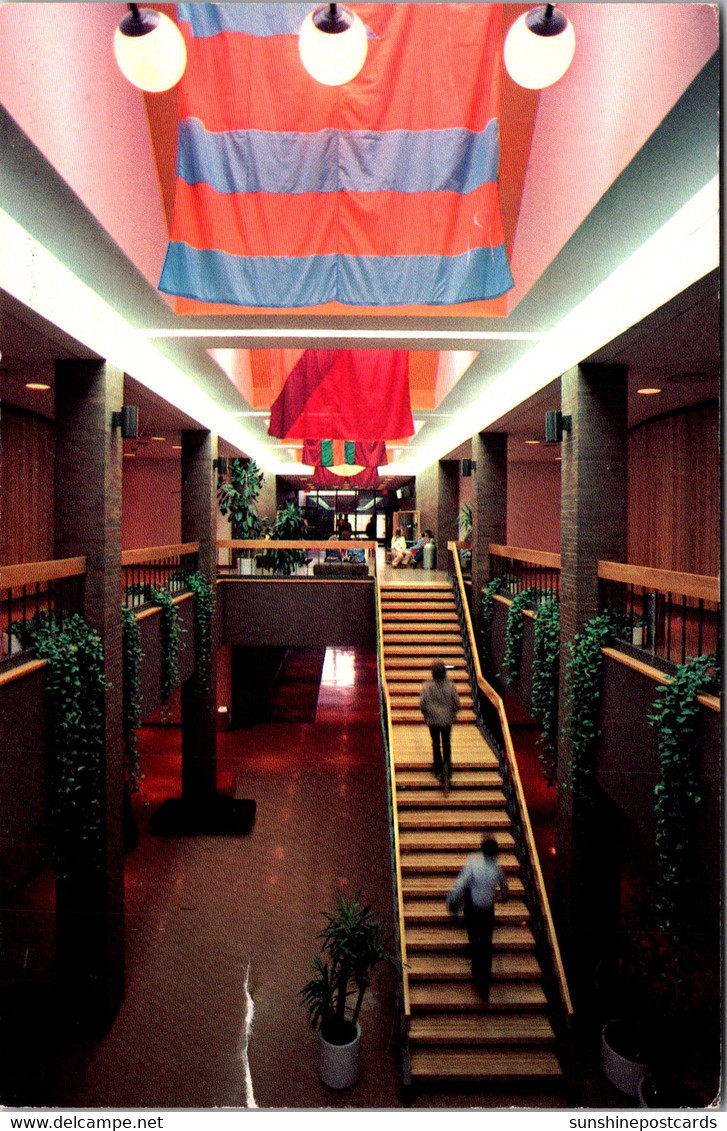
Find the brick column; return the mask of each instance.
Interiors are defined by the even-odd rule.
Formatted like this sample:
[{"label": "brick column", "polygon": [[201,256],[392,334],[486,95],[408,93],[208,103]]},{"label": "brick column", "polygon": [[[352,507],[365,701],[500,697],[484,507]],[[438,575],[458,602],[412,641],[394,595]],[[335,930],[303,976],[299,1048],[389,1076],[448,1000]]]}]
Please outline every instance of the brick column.
[{"label": "brick column", "polygon": [[[208,431],[183,430],[181,460],[182,476],[181,521],[183,542],[194,541],[199,543],[198,569],[215,587],[216,583],[217,474],[213,466],[218,450],[217,437]],[[216,667],[214,654],[211,669],[210,685],[204,693],[199,693],[192,676],[182,684],[182,788],[184,802],[201,803],[216,797],[217,758]],[[212,640],[216,641],[216,627],[213,621]]]},{"label": "brick column", "polygon": [[473,472],[472,506],[472,620],[478,640],[482,627],[481,592],[490,579],[489,543],[505,544],[507,539],[507,433],[478,433],[472,439],[472,458],[476,463],[476,468]]},{"label": "brick column", "polygon": [[124,998],[123,827],[122,658],[121,611],[121,489],[122,443],[120,430],[111,426],[112,413],[121,409],[123,394],[123,372],[103,362],[77,360],[56,362],[55,416],[54,551],[56,557],[86,556],[86,571],[83,612],[86,620],[102,636],[106,683],[104,699],[105,756],[103,767],[104,868],[91,879],[62,881],[57,884],[58,971],[59,987],[70,1008],[94,1028],[107,1029]]},{"label": "brick column", "polygon": [[416,508],[420,513],[420,531],[428,528],[433,530],[436,547],[436,565],[438,570],[449,570],[448,542],[458,539],[458,462],[451,460],[440,460],[423,470],[416,478]]},{"label": "brick column", "polygon": [[586,622],[599,611],[598,592],[598,559],[626,561],[627,546],[627,366],[583,364],[565,373],[561,379],[562,412],[572,417],[572,431],[563,433],[561,475],[561,636],[560,705],[557,798],[556,913],[565,946],[576,966],[584,969],[586,946],[581,931],[589,929],[591,898],[598,898],[583,838],[579,836],[579,814],[568,781],[571,749],[566,736],[567,723],[565,681],[568,646]]}]

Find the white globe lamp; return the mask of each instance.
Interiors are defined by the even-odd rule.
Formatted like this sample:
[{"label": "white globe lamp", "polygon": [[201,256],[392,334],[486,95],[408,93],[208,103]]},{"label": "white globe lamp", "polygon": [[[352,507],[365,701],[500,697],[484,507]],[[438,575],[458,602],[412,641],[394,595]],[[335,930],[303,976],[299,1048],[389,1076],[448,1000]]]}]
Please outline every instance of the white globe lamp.
[{"label": "white globe lamp", "polygon": [[304,68],[319,83],[329,86],[337,86],[347,84],[360,72],[366,59],[367,49],[366,30],[358,15],[332,2],[318,8],[308,15],[301,26],[299,34],[299,52]]},{"label": "white globe lamp", "polygon": [[506,38],[504,49],[505,66],[512,79],[519,85],[528,89],[543,89],[558,81],[566,72],[572,60],[575,49],[575,34],[570,20],[552,5],[548,4],[534,9],[520,17],[511,27]]},{"label": "white globe lamp", "polygon": [[185,69],[187,56],[185,42],[177,26],[164,14],[151,9],[140,10],[136,4],[129,4],[130,12],[119,24],[114,34],[114,52],[119,68],[130,83],[142,90],[155,93],[170,89],[179,81]]}]

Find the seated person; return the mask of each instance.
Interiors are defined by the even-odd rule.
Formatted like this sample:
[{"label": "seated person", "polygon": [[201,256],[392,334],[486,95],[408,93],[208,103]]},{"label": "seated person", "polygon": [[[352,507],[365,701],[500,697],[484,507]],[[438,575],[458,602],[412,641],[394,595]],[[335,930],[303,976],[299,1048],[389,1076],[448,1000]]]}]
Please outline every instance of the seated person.
[{"label": "seated person", "polygon": [[424,533],[411,548],[411,565],[415,568],[423,564],[424,546],[428,543],[433,541],[433,532],[428,528]]},{"label": "seated person", "polygon": [[[324,559],[325,562],[340,562],[343,560],[341,552],[337,550],[326,551]],[[339,534],[332,534],[329,539],[329,541],[339,541]]]},{"label": "seated person", "polygon": [[392,557],[391,564],[394,569],[401,565],[407,566],[411,558],[411,554],[407,547],[402,528],[397,528],[395,537],[392,539],[391,548]]}]

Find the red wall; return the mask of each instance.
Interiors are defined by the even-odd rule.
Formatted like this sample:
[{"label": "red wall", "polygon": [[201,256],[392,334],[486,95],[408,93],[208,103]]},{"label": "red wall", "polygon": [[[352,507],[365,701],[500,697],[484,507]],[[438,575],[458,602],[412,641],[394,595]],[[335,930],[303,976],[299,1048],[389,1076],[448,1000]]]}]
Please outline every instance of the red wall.
[{"label": "red wall", "polygon": [[560,547],[560,463],[526,462],[508,462],[507,538],[507,543],[512,546],[559,553]]},{"label": "red wall", "polygon": [[122,491],[122,550],[133,549],[177,543],[181,542],[181,497],[180,464],[177,460],[124,459]]}]

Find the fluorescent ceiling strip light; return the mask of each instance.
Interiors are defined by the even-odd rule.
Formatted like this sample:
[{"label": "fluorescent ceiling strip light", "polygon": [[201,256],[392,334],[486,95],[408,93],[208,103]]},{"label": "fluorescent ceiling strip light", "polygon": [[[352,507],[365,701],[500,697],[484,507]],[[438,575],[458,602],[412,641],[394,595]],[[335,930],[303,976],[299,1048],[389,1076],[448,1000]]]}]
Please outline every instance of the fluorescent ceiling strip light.
[{"label": "fluorescent ceiling strip light", "polygon": [[684,205],[634,253],[618,267],[536,345],[509,369],[491,381],[487,389],[462,408],[457,420],[440,432],[432,443],[420,446],[412,457],[392,461],[397,474],[414,475],[498,419],[704,276],[719,266],[719,178],[715,177]]},{"label": "fluorescent ceiling strip light", "polygon": [[271,459],[268,448],[231,417],[229,413],[199,388],[185,372],[162,354],[117,311],[99,296],[9,215],[0,208],[0,285],[19,301],[198,422],[252,457],[271,473],[282,473],[292,465]]},{"label": "fluorescent ceiling strip light", "polygon": [[182,338],[199,339],[239,339],[242,343],[254,338],[333,340],[363,339],[379,341],[384,340],[407,340],[418,341],[436,339],[459,341],[463,339],[477,341],[540,341],[544,335],[540,332],[518,331],[438,330],[412,329],[340,329],[304,327],[300,328],[262,328],[258,327],[247,329],[220,328],[208,329],[171,327],[173,328],[152,328],[138,331],[150,339]]}]

